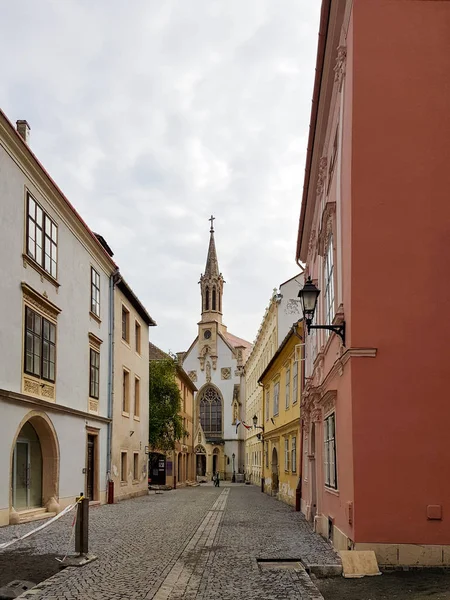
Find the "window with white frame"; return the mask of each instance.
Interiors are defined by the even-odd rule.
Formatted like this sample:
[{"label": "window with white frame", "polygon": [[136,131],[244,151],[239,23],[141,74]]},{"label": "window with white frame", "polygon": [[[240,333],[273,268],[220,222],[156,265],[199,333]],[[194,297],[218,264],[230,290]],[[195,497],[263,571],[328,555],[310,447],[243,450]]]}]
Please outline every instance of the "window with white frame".
[{"label": "window with white frame", "polygon": [[275,416],[279,414],[279,390],[280,386],[279,381],[274,384],[274,389],[273,410],[273,416]]},{"label": "window with white frame", "polygon": [[25,356],[24,369],[25,373],[47,380],[51,382],[55,382],[56,348],[56,325],[46,319],[26,305],[25,310]]},{"label": "window with white frame", "polygon": [[324,267],[324,300],[325,324],[332,324],[335,312],[334,303],[335,300],[334,295],[334,270],[333,247],[333,239],[331,235],[329,242],[327,251],[325,256]]},{"label": "window with white frame", "polygon": [[285,471],[289,471],[290,467],[290,458],[289,443],[289,439],[287,438],[285,438]]},{"label": "window with white frame", "polygon": [[286,370],[285,381],[285,406],[286,410],[289,406],[290,402],[290,368],[289,366]]},{"label": "window with white frame", "polygon": [[265,409],[266,421],[268,421],[270,416],[269,414],[270,408],[270,388],[267,388],[265,391]]},{"label": "window with white frame", "polygon": [[100,317],[100,276],[98,272],[91,266],[91,312],[98,317]]},{"label": "window with white frame", "polygon": [[296,466],[297,462],[296,457],[296,436],[292,436],[291,456],[291,467],[292,473],[296,473]]},{"label": "window with white frame", "polygon": [[28,194],[27,203],[27,243],[26,250],[28,255],[51,276],[56,280],[57,274],[57,226],[30,194]]},{"label": "window with white frame", "polygon": [[324,421],[324,448],[325,486],[337,489],[337,480],[336,457],[335,430],[335,413],[331,413]]},{"label": "window with white frame", "polygon": [[292,381],[293,385],[293,403],[294,405],[297,401],[298,387],[298,373],[299,369],[298,368],[299,364],[298,361],[294,361],[293,368],[293,377]]}]

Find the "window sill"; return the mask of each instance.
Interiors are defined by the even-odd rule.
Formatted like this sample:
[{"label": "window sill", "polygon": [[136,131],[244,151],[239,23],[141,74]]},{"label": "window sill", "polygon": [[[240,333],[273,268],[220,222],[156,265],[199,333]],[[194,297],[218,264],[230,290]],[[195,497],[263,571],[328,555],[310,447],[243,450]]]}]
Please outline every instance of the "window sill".
[{"label": "window sill", "polygon": [[131,417],[130,416],[129,412],[122,411],[122,416],[127,418]]},{"label": "window sill", "polygon": [[132,484],[135,485],[139,484],[139,480],[137,479],[133,479]]},{"label": "window sill", "polygon": [[120,483],[121,487],[123,487],[127,485],[127,482],[125,481],[121,481]]},{"label": "window sill", "polygon": [[91,311],[89,311],[89,316],[99,324],[101,324],[101,318]]},{"label": "window sill", "polygon": [[134,420],[138,422],[140,422],[140,417],[138,416],[134,416],[133,419]]},{"label": "window sill", "polygon": [[142,356],[141,352],[139,352],[136,350],[135,349],[135,353],[138,358],[142,358]]},{"label": "window sill", "polygon": [[50,382],[30,374],[24,373],[22,375],[22,393],[35,397],[41,398],[52,403],[56,401],[55,384],[54,382]]},{"label": "window sill", "polygon": [[46,279],[55,286],[56,290],[61,286],[56,279],[51,275],[43,268],[32,258],[23,252],[22,256],[25,268],[29,265],[39,273],[41,277]]},{"label": "window sill", "polygon": [[339,490],[334,488],[328,487],[330,486],[325,485],[325,491],[331,494],[332,495],[339,497]]},{"label": "window sill", "polygon": [[131,347],[129,341],[125,340],[122,336],[121,338],[121,341],[127,348],[131,350]]}]

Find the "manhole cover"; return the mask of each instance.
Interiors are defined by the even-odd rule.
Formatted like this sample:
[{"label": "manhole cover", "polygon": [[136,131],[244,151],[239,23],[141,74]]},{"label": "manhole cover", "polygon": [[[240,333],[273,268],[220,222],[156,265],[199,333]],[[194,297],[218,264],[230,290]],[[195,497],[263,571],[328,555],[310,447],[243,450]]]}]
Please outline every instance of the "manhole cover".
[{"label": "manhole cover", "polygon": [[35,583],[29,581],[21,580],[14,580],[5,586],[0,588],[0,600],[4,600],[17,598],[19,596],[24,592],[30,589],[35,586]]},{"label": "manhole cover", "polygon": [[263,560],[257,559],[257,563],[261,569],[279,569],[288,570],[286,569],[295,570],[303,570],[304,568],[300,560],[296,559],[288,560]]}]

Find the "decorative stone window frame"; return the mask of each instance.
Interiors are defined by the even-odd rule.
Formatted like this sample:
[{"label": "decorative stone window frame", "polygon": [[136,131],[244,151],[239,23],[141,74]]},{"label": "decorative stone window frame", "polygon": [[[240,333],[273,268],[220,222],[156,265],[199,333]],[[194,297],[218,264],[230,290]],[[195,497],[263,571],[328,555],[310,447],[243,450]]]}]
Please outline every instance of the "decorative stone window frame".
[{"label": "decorative stone window frame", "polygon": [[[22,281],[21,285],[23,297],[22,334],[22,357],[23,362],[22,369],[22,393],[51,402],[56,402],[56,380],[57,358],[58,336],[57,317],[62,310],[48,299],[46,292],[41,294],[26,283]],[[55,325],[56,331],[55,372],[55,382],[48,381],[31,374],[25,373],[25,307],[29,308]]]},{"label": "decorative stone window frame", "polygon": [[[129,418],[130,416],[130,391],[131,371],[128,367],[122,366],[122,391],[121,406],[121,410],[122,416]],[[124,384],[125,372],[128,376],[127,399],[127,405],[128,411],[124,410],[125,398],[123,393],[124,391]]]},{"label": "decorative stone window frame", "polygon": [[[94,414],[99,414],[99,398],[94,398],[90,396],[90,360],[89,363],[89,371],[88,402],[88,412]],[[92,332],[88,332],[89,347],[89,351],[92,349],[100,355],[100,348],[103,341],[94,334]],[[100,367],[99,369],[99,379],[100,377]],[[100,387],[100,380],[99,382],[99,389]]]}]

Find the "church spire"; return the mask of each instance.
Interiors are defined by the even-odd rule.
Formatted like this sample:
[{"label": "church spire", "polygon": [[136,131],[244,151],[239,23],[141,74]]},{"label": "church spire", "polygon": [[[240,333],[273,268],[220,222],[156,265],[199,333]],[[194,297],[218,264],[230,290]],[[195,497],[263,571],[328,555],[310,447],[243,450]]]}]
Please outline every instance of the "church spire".
[{"label": "church spire", "polygon": [[204,276],[210,277],[219,275],[219,271],[218,262],[215,244],[213,222],[215,219],[212,215],[209,219],[211,223],[210,232],[210,239],[208,252],[205,270]]},{"label": "church spire", "polygon": [[216,321],[221,322],[222,314],[223,277],[219,270],[214,234],[214,229],[213,222],[215,219],[212,215],[209,220],[211,222],[210,231],[210,238],[207,259],[204,273],[200,278],[202,302],[202,321]]}]

